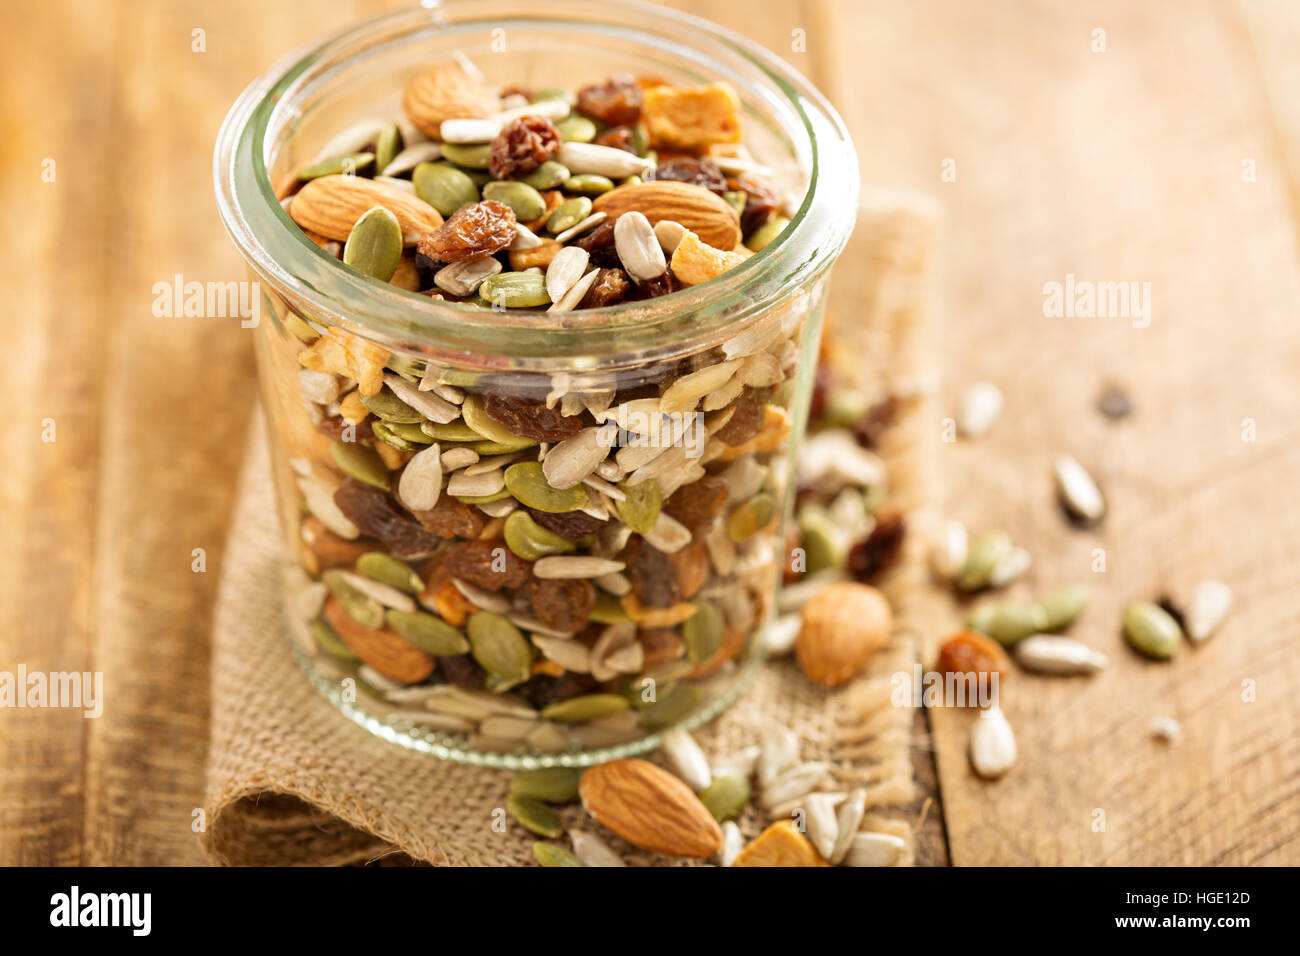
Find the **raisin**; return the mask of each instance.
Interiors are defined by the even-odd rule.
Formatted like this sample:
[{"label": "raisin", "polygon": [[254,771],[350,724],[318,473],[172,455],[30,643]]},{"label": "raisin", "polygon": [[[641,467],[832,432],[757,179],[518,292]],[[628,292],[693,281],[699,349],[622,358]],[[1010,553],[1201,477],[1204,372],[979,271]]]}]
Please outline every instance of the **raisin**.
[{"label": "raisin", "polygon": [[421,290],[436,290],[434,279],[437,272],[447,264],[417,252],[414,257]]},{"label": "raisin", "polygon": [[474,539],[482,531],[485,524],[485,518],[478,509],[447,495],[442,495],[432,509],[411,512],[424,528],[443,539],[453,538]]},{"label": "raisin", "polygon": [[580,511],[564,513],[548,513],[529,508],[527,510],[536,523],[571,541],[576,541],[598,530],[604,525],[605,521]]},{"label": "raisin", "polygon": [[634,125],[641,115],[642,92],[633,77],[619,74],[611,76],[605,83],[581,88],[577,94],[577,107],[579,111],[610,126]]},{"label": "raisin", "polygon": [[727,480],[719,476],[708,475],[675,491],[664,507],[665,513],[693,530],[709,523],[724,510],[730,494]]},{"label": "raisin", "polygon": [[394,556],[405,559],[424,557],[435,550],[439,540],[402,510],[388,493],[352,478],[343,479],[334,496],[334,501],[345,516],[365,534],[379,539]]},{"label": "raisin", "polygon": [[636,154],[637,150],[635,144],[633,130],[627,126],[615,126],[600,134],[592,141],[597,145],[605,146]]},{"label": "raisin", "polygon": [[544,402],[534,402],[489,392],[481,396],[483,410],[487,415],[507,428],[515,435],[539,441],[559,441],[571,437],[582,429],[582,420],[580,416],[564,416],[558,408],[548,408]]},{"label": "raisin", "polygon": [[567,672],[559,677],[539,675],[516,687],[514,691],[532,707],[540,709],[553,703],[592,693],[599,690],[600,684],[590,675]]},{"label": "raisin", "polygon": [[740,218],[741,230],[746,236],[769,220],[776,210],[778,201],[775,191],[767,184],[747,174],[742,174],[731,181],[733,187],[746,193],[746,202]]},{"label": "raisin", "polygon": [[851,429],[859,444],[867,448],[876,448],[884,432],[896,419],[900,404],[897,397],[891,395],[873,405],[858,421],[854,422]]},{"label": "raisin", "polygon": [[548,579],[532,578],[517,593],[516,598],[523,603],[528,613],[547,626],[566,633],[575,633],[586,626],[589,614],[595,605],[597,597],[594,585],[585,579]]},{"label": "raisin", "polygon": [[720,195],[728,190],[727,180],[715,161],[707,158],[679,157],[659,163],[653,172],[653,180],[676,181],[700,186]]},{"label": "raisin", "polygon": [[319,431],[335,441],[343,441],[349,423],[339,416],[335,416],[324,419],[318,427]]},{"label": "raisin", "polygon": [[626,573],[632,585],[634,593],[643,606],[661,608],[674,606],[679,600],[678,573],[669,556],[655,548],[638,535],[634,535],[620,556],[626,566]]},{"label": "raisin", "polygon": [[848,571],[859,581],[866,582],[895,562],[899,555],[906,531],[906,523],[903,515],[895,513],[880,516],[870,534],[851,549],[848,558]]},{"label": "raisin", "polygon": [[937,666],[940,673],[955,675],[960,682],[965,684],[968,702],[978,687],[977,680],[989,688],[992,674],[997,673],[1001,681],[1009,672],[1009,659],[999,644],[981,634],[967,630],[950,637],[940,648]]},{"label": "raisin", "polygon": [[685,644],[673,629],[644,629],[639,631],[638,639],[644,650],[643,671],[648,671],[682,657],[685,651]]},{"label": "raisin", "polygon": [[830,365],[825,362],[819,362],[815,367],[813,387],[809,415],[811,420],[815,421],[821,418],[826,412],[828,399],[835,382],[836,377]]},{"label": "raisin", "polygon": [[662,274],[654,278],[636,283],[633,290],[635,299],[640,300],[654,298],[677,291],[683,287],[670,270]]},{"label": "raisin", "polygon": [[[616,251],[613,222],[605,222],[573,241],[575,245],[589,252],[591,264],[605,269],[614,269],[621,272],[621,262]],[[596,280],[598,286],[601,282],[603,278]]]},{"label": "raisin", "polygon": [[625,301],[632,285],[626,274],[619,268],[602,268],[598,277],[593,283],[580,304],[580,308],[599,308],[616,305]]},{"label": "raisin", "polygon": [[549,119],[536,115],[525,115],[514,119],[505,126],[492,141],[489,165],[490,175],[495,179],[503,179],[520,174],[531,172],[557,152],[561,143],[560,135]]},{"label": "raisin", "polygon": [[520,559],[497,541],[463,541],[454,545],[440,555],[439,572],[451,578],[457,578],[491,591],[519,587],[532,579],[531,564]]},{"label": "raisin", "polygon": [[752,394],[747,392],[731,403],[735,410],[725,425],[716,433],[716,437],[726,444],[734,446],[741,445],[753,438],[761,431],[764,419],[764,403],[756,399]]},{"label": "raisin", "polygon": [[465,654],[438,658],[438,667],[441,674],[446,678],[448,682],[461,688],[473,690],[481,687],[485,672],[479,664],[475,661],[470,653]]},{"label": "raisin", "polygon": [[485,200],[461,208],[433,232],[420,238],[417,245],[418,254],[443,262],[454,262],[480,258],[504,250],[516,237],[516,218],[509,206],[493,200]]}]

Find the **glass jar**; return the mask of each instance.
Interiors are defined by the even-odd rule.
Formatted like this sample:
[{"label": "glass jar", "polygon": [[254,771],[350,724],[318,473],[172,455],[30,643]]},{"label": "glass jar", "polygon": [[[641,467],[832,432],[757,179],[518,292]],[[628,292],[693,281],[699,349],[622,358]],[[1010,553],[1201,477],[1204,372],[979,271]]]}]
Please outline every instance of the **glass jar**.
[{"label": "glass jar", "polygon": [[[782,525],[793,499],[788,477],[807,413],[830,267],[853,228],[858,187],[855,151],[838,116],[804,78],[755,44],[697,18],[645,5],[598,0],[450,0],[372,20],[281,62],[247,89],[230,112],[216,145],[215,180],[222,218],[261,290],[257,356],[286,552],[286,618],[297,653],[315,685],[348,717],[389,741],[446,758],[511,768],[588,764],[655,748],[664,729],[699,726],[732,702],[762,663],[760,634],[773,604],[785,548]],[[717,278],[658,298],[577,312],[497,311],[430,299],[345,268],[291,222],[280,202],[295,174],[340,130],[369,117],[399,117],[404,80],[426,64],[467,56],[497,86],[578,87],[617,73],[647,74],[685,85],[724,79],[740,93],[748,148],[790,195],[790,226],[764,249]],[[339,413],[359,396],[368,403],[359,424]],[[601,464],[578,484],[556,474],[588,471],[596,444]],[[308,354],[345,375],[312,373]],[[385,407],[364,393],[368,389],[405,400]]]}]

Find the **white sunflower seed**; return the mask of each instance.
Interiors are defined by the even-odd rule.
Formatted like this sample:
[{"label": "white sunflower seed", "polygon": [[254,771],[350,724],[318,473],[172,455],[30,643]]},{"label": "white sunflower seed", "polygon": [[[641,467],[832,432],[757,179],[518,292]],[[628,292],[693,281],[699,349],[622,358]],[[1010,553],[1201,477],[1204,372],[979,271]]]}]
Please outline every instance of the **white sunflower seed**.
[{"label": "white sunflower seed", "polygon": [[1185,631],[1189,639],[1197,643],[1205,641],[1216,631],[1226,617],[1232,606],[1233,594],[1229,586],[1221,581],[1213,580],[1206,580],[1197,585],[1185,616]]},{"label": "white sunflower seed", "polygon": [[433,444],[414,454],[407,463],[398,480],[397,494],[400,501],[411,511],[425,511],[433,508],[437,503],[441,492],[444,461],[438,444]]},{"label": "white sunflower seed", "polygon": [[733,821],[728,820],[722,824],[723,838],[724,836],[723,847],[719,860],[721,867],[731,867],[745,845],[744,837],[738,825]]},{"label": "white sunflower seed", "polygon": [[483,610],[498,614],[503,614],[509,610],[511,606],[510,600],[500,594],[488,591],[462,579],[452,578],[453,584],[464,597],[477,607]]},{"label": "white sunflower seed", "polygon": [[416,610],[416,605],[411,596],[388,585],[349,571],[339,570],[337,575],[354,588],[388,608],[407,612]]},{"label": "white sunflower seed", "polygon": [[441,123],[439,131],[441,142],[456,144],[477,144],[491,142],[501,130],[501,124],[491,119],[461,118],[446,119]]},{"label": "white sunflower seed", "polygon": [[384,382],[396,396],[416,411],[438,424],[448,424],[461,416],[459,407],[427,391],[422,391],[399,376],[391,373],[384,373]]},{"label": "white sunflower seed", "polygon": [[961,432],[968,437],[975,438],[984,435],[994,423],[1001,411],[1003,403],[1003,397],[999,387],[989,382],[978,382],[969,386],[962,392],[957,423]]},{"label": "white sunflower seed", "polygon": [[966,526],[956,518],[945,521],[938,539],[933,546],[930,553],[931,565],[936,575],[945,580],[954,580],[960,573],[965,563],[968,547],[968,536]]},{"label": "white sunflower seed", "polygon": [[527,737],[527,743],[540,751],[550,753],[558,752],[568,749],[569,745],[568,738],[558,725],[550,721],[541,721],[539,726]]},{"label": "white sunflower seed", "polygon": [[504,473],[501,469],[469,476],[464,471],[453,474],[447,483],[447,494],[457,496],[486,496],[495,494],[505,488]]},{"label": "white sunflower seed", "polygon": [[[581,482],[590,489],[598,492],[616,501],[626,501],[626,493],[614,485],[592,473]],[[600,470],[598,465],[596,472]]]},{"label": "white sunflower seed", "polygon": [[823,859],[829,860],[835,848],[839,831],[833,798],[827,793],[813,793],[804,798],[803,805],[807,836]]},{"label": "white sunflower seed", "polygon": [[769,312],[723,344],[722,349],[724,356],[729,359],[748,356],[764,350],[781,336],[783,332],[780,316]]},{"label": "white sunflower seed", "polygon": [[484,281],[502,271],[502,263],[491,255],[479,259],[469,260],[452,263],[439,270],[434,277],[434,282],[437,287],[453,295],[460,296],[471,296]]},{"label": "white sunflower seed", "polygon": [[681,240],[689,230],[679,223],[672,220],[662,220],[654,225],[654,234],[659,243],[661,248],[666,255],[672,255]]},{"label": "white sunflower seed", "polygon": [[349,519],[343,513],[334,501],[334,493],[337,488],[338,481],[331,482],[315,474],[297,478],[297,484],[309,511],[325,525],[328,530],[347,540],[354,540],[360,536],[360,529]]},{"label": "white sunflower seed", "polygon": [[526,103],[505,108],[493,115],[489,118],[503,126],[512,120],[524,116],[531,115],[542,116],[552,120],[561,119],[568,115],[570,111],[570,106],[566,101],[559,99],[545,100],[534,103]]},{"label": "white sunflower seed", "polygon": [[591,674],[598,680],[604,682],[612,679],[622,671],[610,660],[615,653],[626,647],[635,647],[639,649],[640,645],[635,643],[636,629],[635,624],[627,621],[606,626],[590,649]]},{"label": "white sunflower seed", "polygon": [[338,400],[340,388],[338,379],[332,373],[303,369],[299,369],[298,374],[300,389],[304,395],[312,401],[323,405],[327,405]]},{"label": "white sunflower seed", "polygon": [[885,466],[879,456],[860,446],[850,431],[844,429],[828,429],[806,439],[799,464],[799,483],[813,486],[831,495],[845,486],[868,487],[881,485],[885,478]]},{"label": "white sunflower seed", "polygon": [[385,124],[381,119],[366,119],[346,128],[340,132],[324,144],[316,157],[318,161],[358,152],[374,140]]},{"label": "white sunflower seed", "polygon": [[775,657],[790,653],[792,651],[801,629],[801,619],[797,614],[771,618],[763,634],[763,644],[768,654]]},{"label": "white sunflower seed", "polygon": [[583,643],[567,638],[558,638],[535,634],[531,638],[533,644],[539,649],[545,658],[574,673],[590,673],[591,668],[590,649]]},{"label": "white sunflower seed", "polygon": [[503,468],[517,461],[523,456],[523,452],[517,452],[483,458],[464,469],[464,474],[471,476],[476,476]]},{"label": "white sunflower seed", "polygon": [[519,251],[539,247],[543,241],[526,226],[520,223],[515,224],[516,237],[507,248],[510,251]]},{"label": "white sunflower seed", "polygon": [[1032,557],[1028,551],[1022,547],[1016,546],[1005,553],[995,564],[989,576],[989,585],[996,588],[1004,587],[1024,575],[1032,565]]},{"label": "white sunflower seed", "polygon": [[617,597],[622,597],[631,592],[632,587],[630,582],[626,576],[619,572],[614,572],[609,574],[597,576],[593,582],[600,588]]},{"label": "white sunflower seed", "polygon": [[810,761],[791,767],[762,789],[762,804],[769,808],[800,798],[814,791],[825,776],[829,768],[827,763],[819,761]]},{"label": "white sunflower seed", "polygon": [[867,790],[859,788],[851,792],[846,800],[839,808],[837,815],[837,825],[838,835],[831,852],[826,858],[828,862],[837,865],[845,860],[850,850],[854,839],[865,813],[867,798]]},{"label": "white sunflower seed", "polygon": [[453,447],[442,453],[441,458],[442,467],[448,472],[467,467],[479,461],[479,455],[471,449],[460,447]]},{"label": "white sunflower seed", "polygon": [[720,388],[704,396],[700,407],[706,412],[710,412],[725,408],[743,391],[744,383],[737,378],[733,378]]},{"label": "white sunflower seed", "polygon": [[[673,413],[693,411],[701,398],[728,383],[742,366],[742,360],[736,359],[723,362],[692,372],[677,379],[664,391],[659,400],[659,411],[666,413]],[[620,224],[625,217],[620,217]]]},{"label": "white sunflower seed", "polygon": [[1181,726],[1177,720],[1168,716],[1153,718],[1150,724],[1150,731],[1155,738],[1168,742],[1177,739],[1181,734]]},{"label": "white sunflower seed", "polygon": [[543,557],[534,563],[533,570],[535,577],[545,579],[574,579],[587,578],[623,570],[625,566],[623,562],[596,557],[578,555],[572,556],[561,555]]},{"label": "white sunflower seed", "polygon": [[1050,674],[1083,674],[1096,672],[1106,667],[1108,662],[1106,657],[1080,642],[1070,638],[1045,635],[1033,635],[1017,642],[1013,652],[1018,662],[1030,670]]},{"label": "white sunflower seed", "polygon": [[565,632],[554,629],[533,618],[516,613],[506,615],[507,619],[517,627],[534,635],[564,639],[573,638],[572,632]]},{"label": "white sunflower seed", "polygon": [[761,748],[756,744],[723,756],[712,762],[711,771],[714,777],[733,776],[748,779],[753,773],[758,760]]},{"label": "white sunflower seed", "polygon": [[588,831],[569,831],[569,836],[572,843],[574,855],[588,867],[626,867],[626,864],[621,857],[597,836]]},{"label": "white sunflower seed", "polygon": [[770,178],[772,174],[772,169],[747,158],[735,157],[718,156],[712,157],[721,171],[729,175],[750,174],[763,178]]},{"label": "white sunflower seed", "polygon": [[458,405],[463,404],[466,396],[462,390],[453,386],[447,385],[437,385],[432,390],[434,394],[451,404]]},{"label": "white sunflower seed", "polygon": [[1059,492],[1064,503],[1070,512],[1082,519],[1092,522],[1100,519],[1105,514],[1105,502],[1100,490],[1091,475],[1071,456],[1063,455],[1057,457],[1054,463],[1054,470]]},{"label": "white sunflower seed", "polygon": [[667,262],[663,251],[647,218],[643,213],[633,210],[620,215],[615,221],[614,234],[616,252],[624,268],[632,279],[639,283],[659,277],[667,271]]},{"label": "white sunflower seed", "polygon": [[435,161],[441,157],[441,147],[437,142],[425,141],[408,146],[398,153],[380,173],[386,177],[395,177],[402,173],[409,172],[422,163]]},{"label": "white sunflower seed", "polygon": [[905,843],[901,838],[890,834],[868,832],[856,834],[852,840],[849,851],[844,860],[844,865],[852,867],[873,867],[894,866],[901,858],[905,848]]},{"label": "white sunflower seed", "polygon": [[1010,770],[1017,760],[1017,749],[1013,730],[1000,709],[995,706],[981,712],[972,730],[970,740],[970,760],[977,774],[987,779],[995,779]]},{"label": "white sunflower seed", "polygon": [[772,726],[767,729],[760,744],[760,754],[757,767],[760,786],[766,787],[771,783],[784,771],[797,761],[799,752],[799,740],[794,731],[782,726]]},{"label": "white sunflower seed", "polygon": [[685,548],[692,541],[692,535],[690,529],[661,510],[652,529],[643,535],[645,540],[657,549],[666,554],[673,554]]},{"label": "white sunflower seed", "polygon": [[586,269],[590,256],[589,251],[577,246],[566,246],[557,252],[546,271],[545,280],[546,290],[553,303],[559,301],[583,275]]},{"label": "white sunflower seed", "polygon": [[654,168],[654,162],[623,150],[610,147],[586,143],[568,142],[561,145],[555,159],[571,171],[573,175],[594,174],[616,179],[643,174]]},{"label": "white sunflower seed", "polygon": [[[600,270],[594,270],[579,279],[558,299],[548,308],[548,312],[570,311],[576,309],[599,276]],[[573,407],[572,413],[566,410],[564,414],[580,414],[585,404],[581,395],[566,395],[562,397],[567,402],[572,399],[572,406],[566,404],[566,408]]]},{"label": "white sunflower seed", "polygon": [[581,220],[570,228],[563,231],[555,237],[556,241],[562,245],[568,242],[573,238],[593,228],[603,222],[609,217],[605,211],[599,211]]},{"label": "white sunflower seed", "polygon": [[708,761],[701,747],[689,733],[679,727],[663,733],[661,746],[672,768],[677,775],[697,792],[704,791],[712,782],[712,776]]},{"label": "white sunflower seed", "polygon": [[745,358],[743,366],[737,374],[737,379],[744,385],[759,388],[777,385],[785,379],[780,360],[769,352],[760,352]]},{"label": "white sunflower seed", "polygon": [[503,517],[509,515],[519,507],[518,502],[512,498],[504,498],[496,501],[488,502],[481,502],[476,505],[481,511],[491,517]]}]

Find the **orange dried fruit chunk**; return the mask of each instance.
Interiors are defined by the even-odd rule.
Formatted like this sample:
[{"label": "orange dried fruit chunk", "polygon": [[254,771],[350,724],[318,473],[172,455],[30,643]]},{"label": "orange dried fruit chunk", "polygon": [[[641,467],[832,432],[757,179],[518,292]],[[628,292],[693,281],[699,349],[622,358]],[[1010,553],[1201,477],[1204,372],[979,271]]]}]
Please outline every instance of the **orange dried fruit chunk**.
[{"label": "orange dried fruit chunk", "polygon": [[740,142],[741,136],[740,103],[735,91],[728,83],[717,82],[687,87],[658,86],[644,90],[641,114],[652,145],[687,150],[698,150],[712,145]]},{"label": "orange dried fruit chunk", "polygon": [[702,283],[718,276],[744,261],[744,257],[736,253],[717,249],[702,242],[697,235],[688,231],[679,242],[672,255],[671,268],[675,277],[685,285],[690,286]]},{"label": "orange dried fruit chunk", "polygon": [[362,395],[371,396],[378,394],[383,386],[383,373],[390,354],[386,349],[361,337],[337,327],[331,327],[311,345],[298,355],[299,363],[310,370],[328,372],[345,376],[356,381]]},{"label": "orange dried fruit chunk", "polygon": [[800,832],[793,820],[781,820],[773,824],[742,850],[733,863],[734,867],[825,867],[831,865],[820,856],[807,836]]}]

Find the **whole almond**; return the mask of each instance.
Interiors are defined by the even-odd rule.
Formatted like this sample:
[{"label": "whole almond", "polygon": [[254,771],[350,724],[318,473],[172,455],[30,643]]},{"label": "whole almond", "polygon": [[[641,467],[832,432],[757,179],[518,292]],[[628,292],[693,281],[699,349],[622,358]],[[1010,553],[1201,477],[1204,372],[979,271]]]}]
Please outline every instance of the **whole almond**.
[{"label": "whole almond", "polygon": [[434,231],[444,222],[436,209],[401,189],[356,176],[332,175],[310,180],[295,195],[288,214],[298,225],[333,240],[346,241],[356,221],[372,207],[381,205],[393,213],[402,229],[404,246],[414,245],[422,235]]},{"label": "whole almond", "polygon": [[480,80],[456,65],[443,65],[416,75],[406,84],[403,97],[403,110],[413,124],[433,140],[440,139],[442,122],[450,119],[486,117],[498,110],[499,102]]},{"label": "whole almond", "polygon": [[435,659],[391,630],[366,627],[351,617],[335,597],[330,596],[325,603],[324,616],[350,650],[366,664],[384,676],[403,684],[415,684],[427,678],[434,671]]},{"label": "whole almond", "polygon": [[597,197],[593,204],[593,212],[605,211],[613,220],[627,211],[640,211],[653,226],[664,220],[672,220],[696,235],[707,245],[726,251],[732,250],[741,240],[741,232],[735,212],[721,197],[700,186],[669,180],[663,180],[621,186]]},{"label": "whole almond", "polygon": [[803,606],[802,627],[795,645],[796,659],[807,677],[815,683],[831,687],[842,685],[862,671],[870,658],[888,637],[892,616],[889,604],[876,588],[852,582],[833,582],[818,592]]},{"label": "whole almond", "polygon": [[723,846],[723,836],[719,825],[692,790],[678,778],[645,760],[630,758],[611,761],[585,770],[579,785],[580,797],[585,808],[597,822],[633,845],[643,849],[678,857],[707,858],[719,855]]}]

